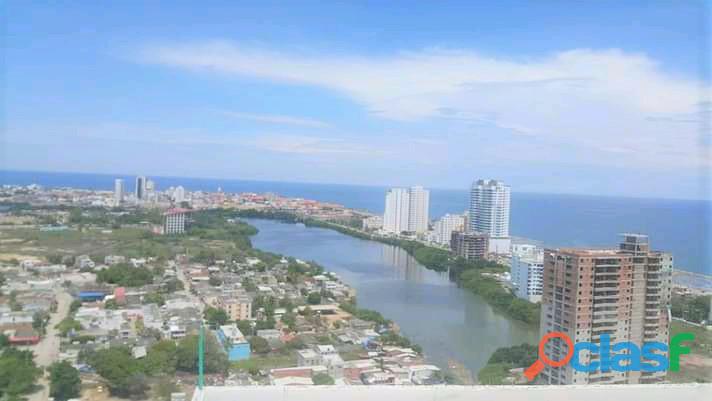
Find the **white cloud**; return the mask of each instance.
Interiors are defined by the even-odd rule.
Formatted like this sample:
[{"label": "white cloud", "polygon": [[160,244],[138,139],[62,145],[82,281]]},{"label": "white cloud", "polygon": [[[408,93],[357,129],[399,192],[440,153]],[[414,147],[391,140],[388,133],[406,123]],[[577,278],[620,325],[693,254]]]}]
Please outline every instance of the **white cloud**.
[{"label": "white cloud", "polygon": [[234,118],[272,124],[289,125],[316,128],[325,128],[330,127],[330,124],[319,120],[306,118],[283,115],[265,114],[258,114],[228,111],[220,111],[220,114]]},{"label": "white cloud", "polygon": [[[700,92],[710,89],[696,81],[667,73],[649,56],[614,50],[579,49],[561,52],[534,59],[516,60],[487,57],[469,50],[426,49],[418,52],[403,52],[387,57],[304,55],[241,47],[228,41],[148,46],[141,51],[141,61],[201,71],[290,83],[311,85],[334,90],[352,99],[380,118],[411,122],[435,118],[460,120],[464,123],[484,124],[514,134],[539,138],[549,145],[550,157],[557,158],[557,147],[577,150],[576,158],[595,163],[607,163],[606,155],[625,153],[625,164],[669,168],[710,165],[696,149],[700,139],[696,124],[669,124],[660,116],[684,116],[688,120],[697,118]],[[502,152],[508,152],[503,143]]]},{"label": "white cloud", "polygon": [[345,140],[295,135],[272,135],[268,136],[258,136],[251,144],[260,149],[274,152],[283,153],[315,155],[319,154],[324,155],[332,154],[337,155],[356,155],[373,157],[387,154],[384,150],[352,142]]}]

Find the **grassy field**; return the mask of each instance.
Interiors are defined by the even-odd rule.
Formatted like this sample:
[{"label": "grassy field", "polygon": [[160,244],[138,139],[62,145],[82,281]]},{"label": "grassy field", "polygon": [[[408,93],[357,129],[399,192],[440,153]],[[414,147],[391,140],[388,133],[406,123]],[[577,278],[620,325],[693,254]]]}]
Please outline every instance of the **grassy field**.
[{"label": "grassy field", "polygon": [[673,321],[671,327],[671,337],[682,332],[690,332],[694,334],[695,338],[694,342],[690,344],[691,350],[691,354],[681,356],[681,363],[680,372],[668,372],[668,380],[675,383],[700,382],[712,382],[712,331],[701,328],[677,321]]},{"label": "grassy field", "polygon": [[254,372],[258,370],[267,370],[277,368],[292,367],[297,365],[296,353],[290,353],[289,355],[277,354],[268,355],[263,357],[261,356],[251,356],[250,359],[231,363],[231,368],[234,370],[244,370],[250,372]]}]

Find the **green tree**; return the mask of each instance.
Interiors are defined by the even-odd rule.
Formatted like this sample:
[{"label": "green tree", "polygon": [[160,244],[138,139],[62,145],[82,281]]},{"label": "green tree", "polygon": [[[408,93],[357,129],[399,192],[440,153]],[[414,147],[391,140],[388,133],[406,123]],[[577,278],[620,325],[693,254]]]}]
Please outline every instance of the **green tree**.
[{"label": "green tree", "polygon": [[222,309],[210,307],[207,307],[204,312],[204,316],[210,326],[214,327],[218,326],[225,325],[229,319],[227,313]]},{"label": "green tree", "polygon": [[150,375],[160,375],[164,374],[169,375],[174,375],[176,370],[178,358],[178,348],[174,342],[170,340],[164,340],[156,343],[149,349],[144,362],[145,372]]},{"label": "green tree", "polygon": [[322,295],[317,292],[311,292],[307,297],[307,303],[311,305],[317,305],[321,303],[321,296]]},{"label": "green tree", "polygon": [[215,275],[211,275],[209,279],[209,283],[211,286],[218,287],[222,285],[222,281],[219,277]]},{"label": "green tree", "polygon": [[41,370],[34,363],[32,351],[20,350],[10,347],[6,347],[0,356],[0,400],[4,397],[11,399],[19,399],[20,395],[25,394],[31,391],[36,380],[41,374]]},{"label": "green tree", "polygon": [[48,312],[44,311],[38,311],[34,313],[32,325],[33,329],[42,335],[44,335],[46,331],[46,327],[49,321],[50,317]]},{"label": "green tree", "polygon": [[246,336],[250,336],[253,335],[253,326],[251,322],[247,320],[238,320],[236,323],[241,333]]},{"label": "green tree", "polygon": [[76,398],[80,396],[81,382],[78,370],[73,367],[69,362],[64,361],[62,362],[56,362],[50,366],[50,395],[56,400],[64,401],[72,398]]},{"label": "green tree", "polygon": [[161,294],[157,292],[151,292],[144,296],[143,301],[144,304],[156,304],[162,307],[165,303],[165,297]]},{"label": "green tree", "polygon": [[[205,348],[205,373],[226,373],[229,366],[226,353],[222,347],[217,341],[214,336],[208,333],[205,337],[206,341]],[[184,372],[196,373],[198,369],[198,336],[194,335],[182,338],[178,345],[177,364],[177,369]]]},{"label": "green tree", "polygon": [[55,326],[60,331],[60,336],[65,337],[72,331],[79,331],[83,329],[81,323],[77,321],[72,317],[68,316]]},{"label": "green tree", "polygon": [[143,373],[141,364],[138,360],[134,359],[130,351],[127,347],[112,347],[107,349],[94,352],[89,358],[89,362],[99,375],[105,379],[111,393],[118,396],[122,397],[141,396],[141,386],[136,387],[132,387],[132,382],[135,380]]},{"label": "green tree", "polygon": [[335,383],[334,379],[332,377],[325,373],[318,373],[312,376],[312,380],[315,385],[334,385]]},{"label": "green tree", "polygon": [[267,340],[262,337],[254,336],[249,339],[250,347],[251,351],[260,354],[266,354],[270,352],[271,348]]}]

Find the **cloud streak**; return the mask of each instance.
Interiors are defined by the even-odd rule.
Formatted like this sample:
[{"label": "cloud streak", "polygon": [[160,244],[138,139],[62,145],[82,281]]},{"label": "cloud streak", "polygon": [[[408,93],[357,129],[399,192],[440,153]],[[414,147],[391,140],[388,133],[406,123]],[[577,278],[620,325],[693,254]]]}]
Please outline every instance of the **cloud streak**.
[{"label": "cloud streak", "polygon": [[[557,147],[577,149],[588,158],[604,164],[606,159],[597,157],[626,150],[627,164],[636,166],[693,167],[710,162],[699,157],[696,147],[699,142],[699,134],[694,124],[678,124],[674,127],[660,120],[660,116],[685,116],[692,121],[698,112],[700,87],[710,89],[695,80],[668,74],[649,56],[614,49],[606,50],[576,49],[525,60],[514,60],[488,57],[469,50],[432,49],[381,56],[308,55],[245,47],[226,41],[153,45],[141,49],[139,59],[144,62],[208,73],[254,78],[268,81],[321,87],[340,93],[366,108],[374,117],[410,123],[438,118],[460,120],[463,124],[484,125],[505,132],[542,139],[551,145],[550,157],[556,157]],[[274,117],[286,124],[292,117],[245,115],[238,113],[243,118],[276,122]]]},{"label": "cloud streak", "polygon": [[261,123],[298,126],[302,127],[319,128],[326,128],[330,127],[330,124],[319,120],[306,118],[283,115],[265,114],[258,114],[228,111],[220,111],[220,114],[237,119],[253,121]]}]

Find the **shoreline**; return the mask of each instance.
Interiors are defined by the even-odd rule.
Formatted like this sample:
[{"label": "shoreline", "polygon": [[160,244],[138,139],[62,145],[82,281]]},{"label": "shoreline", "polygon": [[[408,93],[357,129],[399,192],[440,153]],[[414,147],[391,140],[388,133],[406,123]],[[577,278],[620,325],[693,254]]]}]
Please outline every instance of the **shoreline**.
[{"label": "shoreline", "polygon": [[431,246],[418,241],[384,237],[367,233],[357,229],[334,223],[307,217],[303,217],[293,213],[280,211],[268,212],[252,209],[238,211],[238,216],[245,218],[261,218],[279,221],[290,224],[302,223],[309,227],[315,227],[329,229],[359,239],[372,241],[401,248],[427,269],[439,272],[447,272],[451,281],[457,285],[481,296],[486,303],[509,318],[524,324],[538,327],[540,305],[518,298],[502,286],[500,282],[487,275],[503,271],[506,267],[495,262],[475,261],[465,261],[458,258],[453,260],[451,251]]}]

